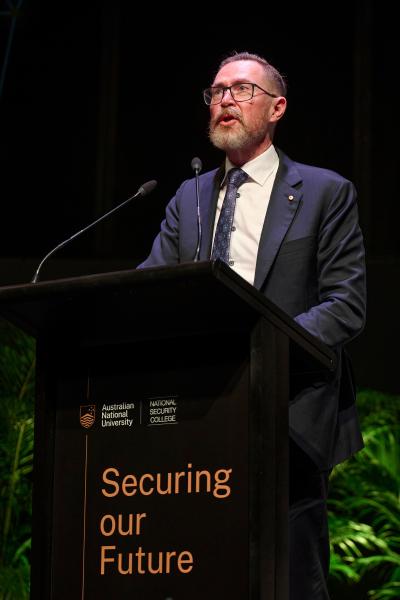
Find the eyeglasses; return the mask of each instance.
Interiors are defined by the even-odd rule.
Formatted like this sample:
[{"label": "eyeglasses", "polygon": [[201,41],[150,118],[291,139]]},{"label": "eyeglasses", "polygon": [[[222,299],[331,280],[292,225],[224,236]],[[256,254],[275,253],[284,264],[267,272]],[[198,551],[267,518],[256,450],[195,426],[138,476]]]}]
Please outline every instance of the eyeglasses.
[{"label": "eyeglasses", "polygon": [[254,96],[255,88],[257,88],[269,96],[274,98],[279,97],[275,94],[273,94],[265,90],[255,83],[239,82],[231,86],[223,87],[216,86],[208,88],[203,91],[203,97],[206,104],[211,105],[218,104],[222,102],[225,93],[228,89],[232,98],[237,102],[241,102],[250,100]]}]

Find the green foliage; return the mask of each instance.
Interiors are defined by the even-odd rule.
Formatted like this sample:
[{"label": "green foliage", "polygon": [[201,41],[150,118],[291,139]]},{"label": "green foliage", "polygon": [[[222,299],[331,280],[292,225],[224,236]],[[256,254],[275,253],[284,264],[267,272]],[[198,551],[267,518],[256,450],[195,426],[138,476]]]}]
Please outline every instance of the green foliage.
[{"label": "green foliage", "polygon": [[30,561],[29,557],[31,541],[31,494],[32,484],[31,477],[33,462],[33,419],[35,355],[34,343],[32,339],[6,322],[0,321],[0,408],[1,412],[0,427],[0,600],[23,600],[29,596]]},{"label": "green foliage", "polygon": [[373,575],[375,583],[379,582],[381,586],[368,592],[368,599],[373,600],[393,599],[400,597],[400,448],[400,398],[367,390],[359,393],[358,402],[364,436],[365,448],[351,459],[335,468],[331,477],[331,489],[329,502],[331,542],[331,576],[351,584],[357,583],[364,577]]}]

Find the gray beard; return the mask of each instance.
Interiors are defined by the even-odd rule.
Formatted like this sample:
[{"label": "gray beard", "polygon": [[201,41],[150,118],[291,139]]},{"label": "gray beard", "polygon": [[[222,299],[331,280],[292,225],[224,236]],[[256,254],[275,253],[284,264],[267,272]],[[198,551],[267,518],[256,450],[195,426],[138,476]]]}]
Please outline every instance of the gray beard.
[{"label": "gray beard", "polygon": [[264,140],[266,132],[264,127],[260,126],[260,128],[255,131],[249,131],[243,123],[240,123],[240,127],[237,131],[225,130],[221,127],[217,125],[215,128],[209,128],[209,139],[214,146],[226,152],[238,150],[244,150],[252,146],[260,144]]}]

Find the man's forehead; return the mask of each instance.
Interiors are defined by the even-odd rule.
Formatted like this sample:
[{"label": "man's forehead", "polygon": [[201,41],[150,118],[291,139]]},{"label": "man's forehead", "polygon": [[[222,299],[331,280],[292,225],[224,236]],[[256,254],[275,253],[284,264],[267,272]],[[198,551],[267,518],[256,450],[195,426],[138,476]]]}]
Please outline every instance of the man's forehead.
[{"label": "man's forehead", "polygon": [[255,79],[259,80],[265,78],[265,71],[262,65],[255,61],[247,60],[234,61],[223,66],[218,72],[214,80],[214,84],[228,85],[236,81],[252,81]]}]

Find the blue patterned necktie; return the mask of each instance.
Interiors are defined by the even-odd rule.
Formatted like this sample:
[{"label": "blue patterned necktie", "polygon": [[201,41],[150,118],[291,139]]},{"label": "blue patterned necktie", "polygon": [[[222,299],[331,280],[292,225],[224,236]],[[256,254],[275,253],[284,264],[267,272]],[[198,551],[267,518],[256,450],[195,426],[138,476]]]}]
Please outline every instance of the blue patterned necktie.
[{"label": "blue patterned necktie", "polygon": [[214,237],[214,241],[211,258],[216,259],[218,258],[229,264],[229,258],[230,242],[234,215],[238,188],[249,177],[241,168],[233,168],[228,172],[227,179],[227,187],[220,214]]}]

